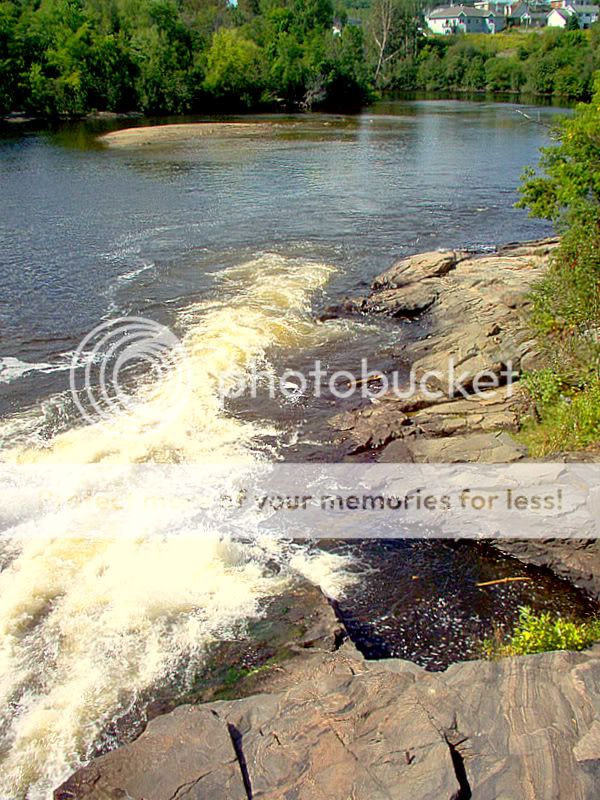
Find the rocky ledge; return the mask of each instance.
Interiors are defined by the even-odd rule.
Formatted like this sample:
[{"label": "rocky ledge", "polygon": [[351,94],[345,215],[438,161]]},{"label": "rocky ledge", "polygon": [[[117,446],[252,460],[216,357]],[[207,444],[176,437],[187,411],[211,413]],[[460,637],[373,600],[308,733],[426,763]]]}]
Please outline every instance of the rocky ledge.
[{"label": "rocky ledge", "polygon": [[[518,432],[524,415],[531,410],[527,396],[518,383],[522,371],[536,368],[540,356],[527,322],[528,294],[533,283],[542,276],[559,239],[552,239],[505,246],[496,253],[480,255],[457,251],[436,251],[403,258],[374,279],[368,296],[344,300],[340,305],[326,309],[325,317],[353,314],[383,314],[401,321],[419,316],[425,335],[417,340],[410,338],[396,350],[397,362],[412,368],[417,384],[424,375],[435,372],[446,376],[450,358],[455,365],[454,386],[444,379],[429,379],[427,385],[440,393],[434,400],[417,391],[411,397],[400,397],[391,390],[361,408],[334,416],[331,420],[332,441],[349,459],[367,457],[381,462],[452,463],[510,463],[528,458],[527,449],[511,435]],[[492,543],[523,562],[546,567],[600,599],[600,543],[596,540],[549,540],[507,540]],[[483,372],[499,377],[500,388],[474,393],[474,382]],[[558,454],[552,460],[600,460],[598,453]],[[511,384],[506,383],[507,366],[511,373]]]},{"label": "rocky ledge", "polygon": [[272,673],[265,692],[238,700],[183,706],[152,721],[137,741],[99,758],[76,773],[54,793],[55,800],[343,800],[568,800],[595,800],[600,772],[600,646],[584,653],[557,652],[492,662],[477,661],[455,664],[443,673],[430,673],[409,662],[400,660],[366,662],[348,641],[335,651],[313,650],[303,658],[290,661]]},{"label": "rocky ledge", "polygon": [[[400,320],[419,316],[426,333],[417,340],[409,338],[396,351],[397,362],[411,368],[418,389],[410,397],[400,397],[391,390],[364,408],[332,418],[333,439],[351,455],[368,450],[379,450],[382,460],[506,462],[524,458],[526,450],[504,434],[518,430],[519,420],[528,402],[515,383],[524,369],[533,369],[540,356],[527,324],[528,292],[533,282],[541,277],[559,240],[549,239],[538,242],[503,247],[498,253],[474,256],[458,251],[435,251],[403,259],[374,279],[368,297],[348,299],[326,310],[325,317],[343,314],[383,314]],[[482,373],[497,377],[500,389],[474,392],[474,384]],[[428,374],[427,388],[439,395],[434,398],[418,390],[420,381]],[[391,442],[404,441],[402,449],[397,443],[386,452]],[[450,365],[455,372],[450,382]]]}]

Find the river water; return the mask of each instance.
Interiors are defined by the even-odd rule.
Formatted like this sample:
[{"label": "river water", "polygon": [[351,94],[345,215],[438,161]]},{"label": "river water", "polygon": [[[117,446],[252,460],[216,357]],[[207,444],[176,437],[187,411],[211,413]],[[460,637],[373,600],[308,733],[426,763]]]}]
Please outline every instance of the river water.
[{"label": "river water", "polygon": [[[96,138],[117,123],[87,122],[48,131],[13,129],[0,133],[0,430],[3,462],[54,469],[69,500],[61,517],[43,512],[19,485],[19,509],[5,515],[0,582],[0,699],[4,716],[0,731],[0,798],[43,798],[93,750],[104,727],[134,705],[137,696],[202,658],[212,643],[235,634],[265,599],[302,574],[339,599],[357,567],[347,549],[310,549],[246,536],[243,541],[223,537],[217,526],[199,538],[181,507],[158,502],[150,507],[115,499],[99,484],[89,486],[82,500],[78,475],[64,466],[209,463],[257,464],[296,449],[313,412],[302,398],[224,410],[214,390],[214,375],[226,377],[260,364],[275,369],[300,367],[316,354],[330,365],[344,366],[401,340],[403,328],[366,321],[316,322],[315,310],[361,288],[400,255],[441,247],[482,247],[545,236],[550,227],[513,208],[520,173],[547,141],[547,124],[559,109],[527,109],[542,125],[525,119],[514,105],[449,101],[389,101],[350,117],[320,115],[258,118],[261,132],[215,135],[129,147],[108,147]],[[94,326],[120,316],[146,317],[166,325],[184,342],[191,393],[175,418],[162,425],[174,392],[164,380],[147,402],[144,417],[126,414],[107,425],[83,424],[69,391],[69,366],[79,342]],[[366,625],[365,593],[344,614],[354,628]],[[413,645],[405,649],[379,647],[376,654],[415,654]],[[153,381],[141,367],[130,374],[130,382]],[[402,636],[410,636],[410,625],[402,614]],[[428,558],[418,555],[422,575]]]}]

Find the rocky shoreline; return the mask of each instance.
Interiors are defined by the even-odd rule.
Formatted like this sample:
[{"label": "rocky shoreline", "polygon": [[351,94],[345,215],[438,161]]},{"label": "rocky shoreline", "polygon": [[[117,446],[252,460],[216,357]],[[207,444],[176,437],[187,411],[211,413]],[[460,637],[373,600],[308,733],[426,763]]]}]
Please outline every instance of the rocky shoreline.
[{"label": "rocky shoreline", "polygon": [[[518,381],[521,371],[534,368],[539,355],[526,322],[527,293],[532,283],[541,276],[558,239],[550,239],[522,245],[505,246],[498,253],[474,256],[460,251],[438,251],[402,259],[376,278],[367,297],[346,299],[339,306],[326,309],[326,316],[357,313],[382,314],[401,320],[418,316],[428,324],[426,337],[405,343],[398,351],[397,357],[411,364],[416,381],[431,373],[448,374],[450,358],[455,370],[452,388],[441,378],[430,379],[427,384],[440,393],[437,399],[428,398],[417,392],[405,399],[390,391],[365,408],[334,417],[331,421],[337,443],[345,443],[348,455],[376,449],[379,460],[427,462],[507,462],[523,459],[527,452],[505,433],[516,432],[527,401],[517,386],[508,387],[503,373],[510,367],[513,381]],[[484,372],[498,377],[499,389],[472,393],[473,381]]]},{"label": "rocky shoreline", "polygon": [[96,759],[65,782],[54,794],[55,800],[275,800],[463,800],[483,800],[595,800],[600,772],[600,645],[583,653],[558,652],[491,662],[472,661],[455,664],[443,673],[432,673],[404,660],[365,661],[348,640],[340,646],[339,625],[331,610],[323,613],[319,635],[301,654],[280,664],[257,688],[260,693],[237,700],[184,705],[153,720],[138,740]]},{"label": "rocky shoreline", "polygon": [[[55,791],[55,799],[212,800],[405,800],[524,800],[593,800],[600,773],[600,645],[583,653],[558,652],[492,662],[473,661],[454,664],[442,673],[430,673],[404,660],[365,661],[344,635],[330,606],[318,600],[300,636],[292,624],[289,657],[247,677],[234,691],[240,699],[181,706],[152,720],[138,739],[89,763]],[[526,449],[513,438],[529,405],[517,383],[522,370],[535,368],[539,355],[526,323],[528,289],[546,267],[557,239],[503,247],[495,254],[476,255],[455,251],[428,253],[403,259],[375,279],[367,296],[347,299],[324,312],[323,318],[353,314],[384,314],[400,321],[417,317],[426,324],[426,337],[402,345],[397,357],[411,364],[417,377],[445,369],[450,354],[460,371],[460,391],[449,391],[435,400],[419,395],[401,399],[391,392],[362,407],[331,418],[331,440],[350,460],[366,458],[386,462],[509,462],[527,459]],[[493,543],[521,561],[547,567],[600,599],[600,550],[597,540],[514,540]],[[518,387],[472,394],[473,381],[483,371],[499,376],[509,363]],[[569,460],[566,453],[552,460]],[[584,457],[597,461],[595,452]]]},{"label": "rocky shoreline", "polygon": [[[507,463],[527,459],[527,449],[510,435],[518,432],[524,415],[530,411],[526,395],[518,386],[521,371],[535,369],[539,362],[539,353],[527,324],[528,293],[532,283],[542,275],[559,239],[550,239],[501,247],[497,253],[477,255],[459,251],[435,251],[402,259],[374,279],[368,296],[345,299],[339,306],[327,308],[325,317],[357,313],[382,314],[399,319],[411,319],[417,312],[427,323],[427,336],[400,347],[397,357],[411,363],[417,379],[431,371],[445,372],[451,355],[457,368],[456,382],[464,392],[447,393],[447,384],[439,382],[440,398],[432,401],[417,394],[405,400],[389,392],[370,405],[332,418],[332,440],[351,457],[367,453],[380,462],[453,463]],[[490,542],[501,551],[529,564],[546,567],[600,600],[600,544],[597,539],[563,540],[551,538],[537,541],[515,539]],[[473,381],[482,371],[499,376],[510,363],[514,385],[476,394],[471,393]],[[599,452],[552,455],[552,461],[600,461]]]}]

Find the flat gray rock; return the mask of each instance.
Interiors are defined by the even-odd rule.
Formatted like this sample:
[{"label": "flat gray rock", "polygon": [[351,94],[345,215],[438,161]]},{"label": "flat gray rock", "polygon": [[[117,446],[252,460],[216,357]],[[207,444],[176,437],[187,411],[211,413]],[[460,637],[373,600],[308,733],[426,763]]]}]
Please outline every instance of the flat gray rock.
[{"label": "flat gray rock", "polygon": [[583,653],[558,652],[491,662],[470,662],[453,665],[444,673],[429,673],[405,661],[366,662],[346,647],[334,654],[320,654],[278,684],[277,691],[234,701],[182,707],[152,722],[139,740],[98,759],[76,773],[55,792],[55,800],[131,798],[137,800],[365,800],[572,800],[597,800],[600,757],[600,647]]}]

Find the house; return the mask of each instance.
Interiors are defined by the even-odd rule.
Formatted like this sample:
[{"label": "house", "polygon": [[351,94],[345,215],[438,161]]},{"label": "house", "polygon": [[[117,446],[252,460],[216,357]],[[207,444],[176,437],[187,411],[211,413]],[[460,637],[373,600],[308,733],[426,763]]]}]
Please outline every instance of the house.
[{"label": "house", "polygon": [[510,7],[513,0],[476,0],[474,4],[475,8],[494,12],[498,15],[503,16],[507,16],[507,11]]},{"label": "house", "polygon": [[547,23],[548,10],[541,10],[543,7],[521,2],[515,4],[507,9],[507,24],[510,26],[515,26],[527,28],[536,27],[545,27]]},{"label": "house", "polygon": [[504,17],[488,10],[460,5],[459,6],[435,8],[426,15],[426,23],[431,31],[438,34],[473,33],[496,33],[505,27]]},{"label": "house", "polygon": [[579,19],[580,28],[587,29],[591,27],[599,18],[599,7],[595,5],[577,5],[572,6]]},{"label": "house", "polygon": [[547,27],[555,27],[566,28],[568,24],[569,20],[572,15],[571,11],[564,8],[553,8],[547,17]]},{"label": "house", "polygon": [[593,24],[598,21],[600,11],[598,6],[588,5],[577,5],[563,1],[562,7],[553,7],[551,12],[547,15],[547,25],[550,27],[566,28],[571,17],[576,16],[578,20],[580,28],[587,29]]}]

